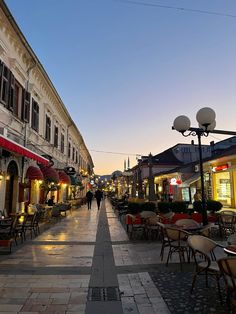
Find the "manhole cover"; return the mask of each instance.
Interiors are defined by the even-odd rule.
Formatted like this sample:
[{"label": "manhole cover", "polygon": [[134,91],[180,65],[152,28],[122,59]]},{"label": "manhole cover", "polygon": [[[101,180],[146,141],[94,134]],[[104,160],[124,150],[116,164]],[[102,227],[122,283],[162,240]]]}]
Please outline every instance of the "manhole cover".
[{"label": "manhole cover", "polygon": [[91,301],[120,301],[120,292],[118,287],[93,287],[89,288],[88,296],[88,300]]}]

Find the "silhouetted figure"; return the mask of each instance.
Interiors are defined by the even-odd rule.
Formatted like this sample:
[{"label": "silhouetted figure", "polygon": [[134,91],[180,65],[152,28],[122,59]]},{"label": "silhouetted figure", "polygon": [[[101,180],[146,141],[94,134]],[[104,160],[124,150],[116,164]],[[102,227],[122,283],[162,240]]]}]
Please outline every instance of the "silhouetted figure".
[{"label": "silhouetted figure", "polygon": [[88,210],[91,209],[92,200],[93,198],[93,194],[91,190],[89,190],[86,194],[88,209]]},{"label": "silhouetted figure", "polygon": [[98,189],[97,191],[96,189],[95,196],[97,203],[98,211],[100,208],[100,204],[103,197],[103,192],[102,191]]},{"label": "silhouetted figure", "polygon": [[55,197],[56,196],[51,196],[51,197],[48,201],[48,206],[52,206],[56,203],[54,201]]}]

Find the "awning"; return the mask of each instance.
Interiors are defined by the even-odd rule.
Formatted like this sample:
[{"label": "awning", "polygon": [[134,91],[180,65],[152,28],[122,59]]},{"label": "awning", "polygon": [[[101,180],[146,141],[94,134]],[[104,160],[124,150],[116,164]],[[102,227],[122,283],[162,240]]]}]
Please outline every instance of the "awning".
[{"label": "awning", "polygon": [[59,178],[59,182],[65,184],[71,184],[71,180],[69,176],[66,174],[64,170],[59,170],[58,172]]},{"label": "awning", "polygon": [[30,166],[27,170],[26,174],[26,178],[28,178],[30,180],[42,180],[44,179],[43,174],[39,168],[34,166]]},{"label": "awning", "polygon": [[0,147],[1,147],[9,151],[14,152],[25,157],[35,160],[39,163],[44,165],[48,165],[49,163],[48,159],[45,158],[36,153],[17,143],[8,138],[7,138],[0,134]]},{"label": "awning", "polygon": [[57,171],[52,167],[48,167],[42,166],[41,169],[42,172],[45,180],[56,183],[59,183],[59,176]]},{"label": "awning", "polygon": [[183,182],[182,181],[181,187],[188,187],[193,183],[199,180],[200,179],[200,175],[201,174],[197,173],[195,174]]}]

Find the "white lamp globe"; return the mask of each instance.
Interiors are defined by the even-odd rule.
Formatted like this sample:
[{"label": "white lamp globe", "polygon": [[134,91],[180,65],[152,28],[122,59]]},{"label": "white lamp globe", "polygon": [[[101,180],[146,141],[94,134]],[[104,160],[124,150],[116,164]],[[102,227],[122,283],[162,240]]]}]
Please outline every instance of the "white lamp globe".
[{"label": "white lamp globe", "polygon": [[216,121],[214,121],[214,122],[207,126],[202,126],[204,125],[199,124],[199,128],[200,128],[205,131],[213,131],[215,129],[216,125]]},{"label": "white lamp globe", "polygon": [[212,109],[208,107],[204,107],[198,111],[196,115],[196,119],[200,125],[201,125],[207,128],[207,127],[215,121],[216,115],[213,109]]},{"label": "white lamp globe", "polygon": [[180,132],[184,132],[190,128],[190,124],[191,124],[190,120],[187,116],[183,115],[176,117],[173,124],[175,130],[179,131]]}]

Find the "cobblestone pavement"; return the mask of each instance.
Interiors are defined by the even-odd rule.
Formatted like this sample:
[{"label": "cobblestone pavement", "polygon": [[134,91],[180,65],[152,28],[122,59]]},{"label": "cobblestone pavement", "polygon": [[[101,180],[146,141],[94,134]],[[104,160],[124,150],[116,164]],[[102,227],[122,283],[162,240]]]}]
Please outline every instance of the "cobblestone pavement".
[{"label": "cobblestone pavement", "polygon": [[[70,214],[32,240],[28,238],[24,243],[13,248],[12,255],[0,255],[0,313],[33,313],[59,313],[114,314],[123,313],[127,314],[178,313],[228,313],[224,298],[223,305],[219,302],[217,291],[212,284],[210,289],[205,288],[204,278],[197,279],[196,288],[191,296],[190,292],[193,264],[184,264],[182,273],[180,269],[177,256],[173,257],[168,267],[165,266],[165,260],[160,262],[160,251],[161,245],[159,241],[129,240],[125,230],[119,221],[108,200],[102,203],[101,211],[97,211],[95,200],[92,205],[92,210],[88,211],[85,205]],[[103,294],[110,288],[119,287],[120,295],[116,298],[110,299]],[[101,300],[93,299],[92,289],[97,287],[102,291]],[[218,257],[223,253],[218,251]]]}]

